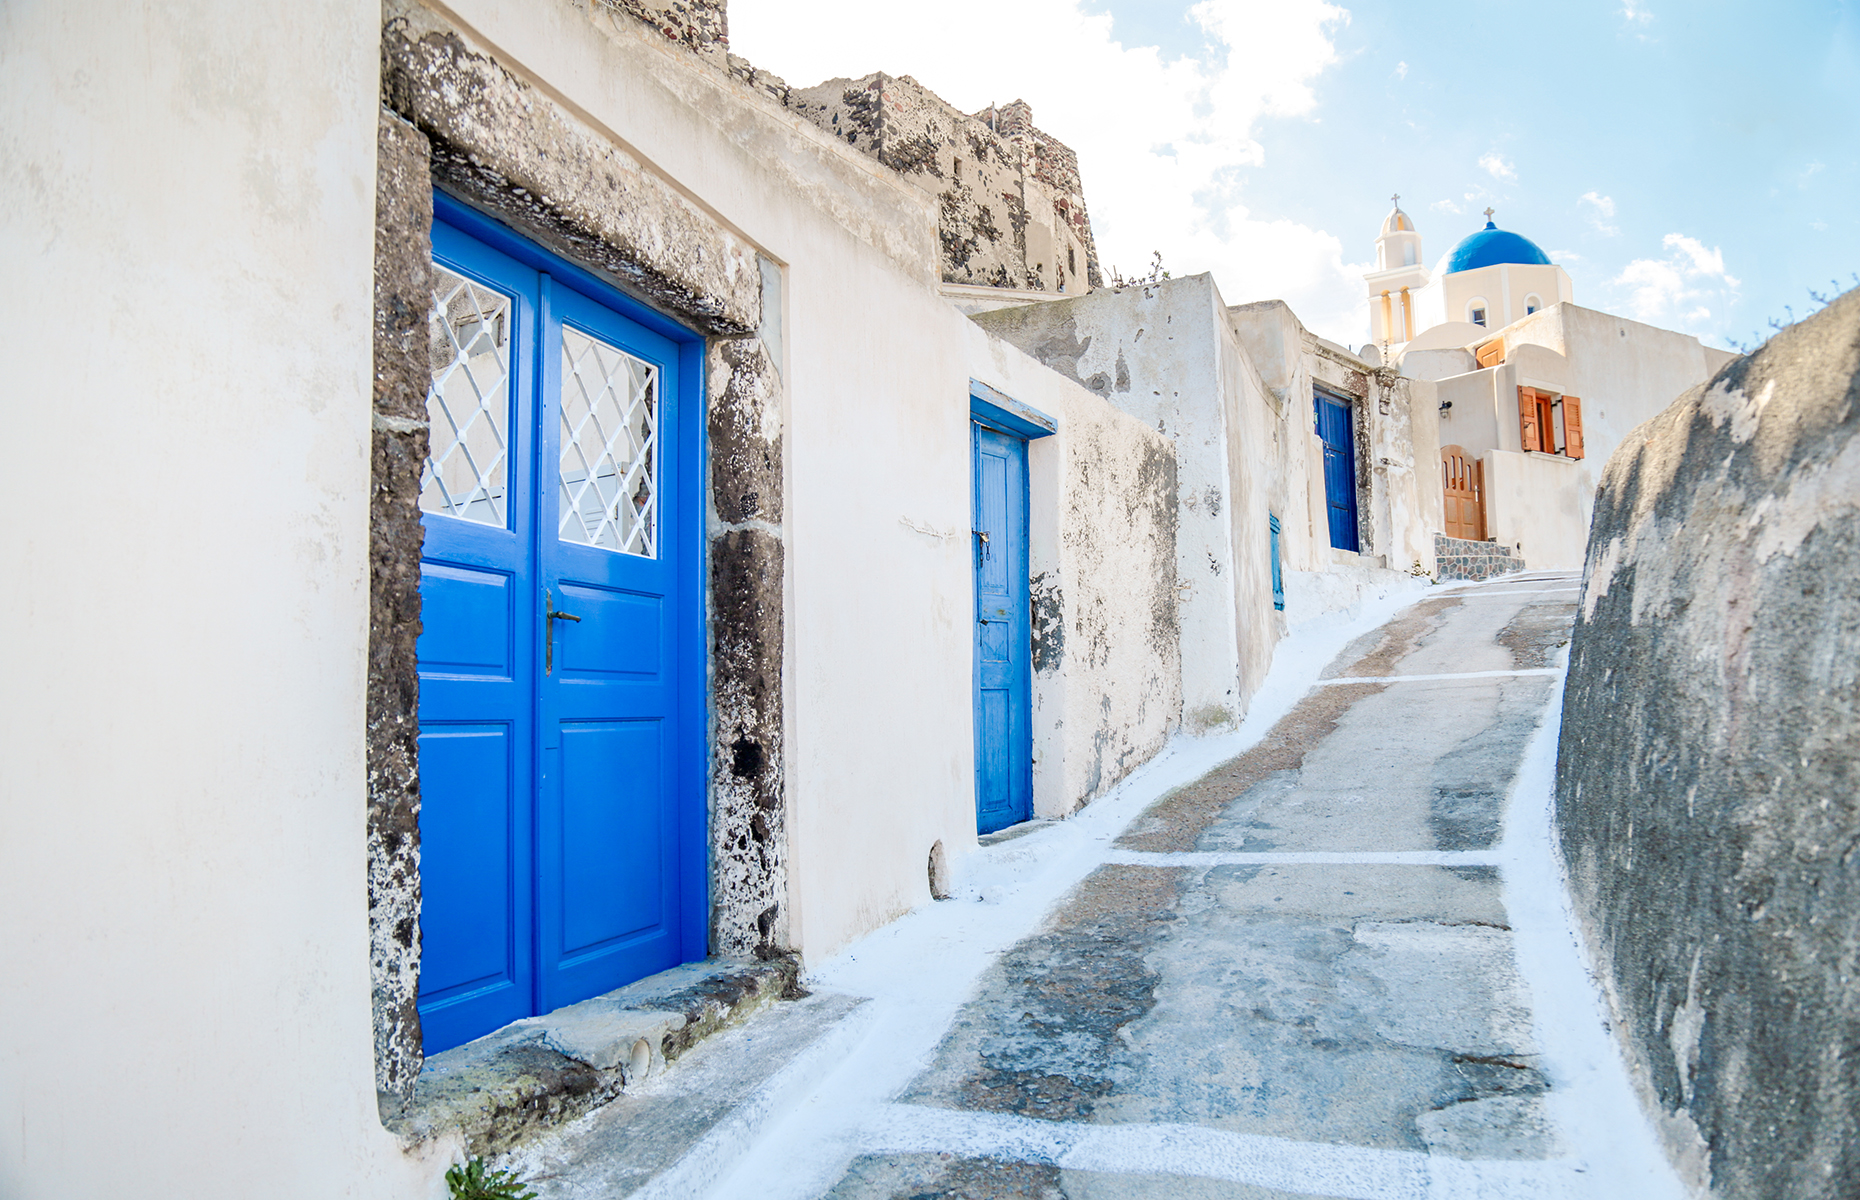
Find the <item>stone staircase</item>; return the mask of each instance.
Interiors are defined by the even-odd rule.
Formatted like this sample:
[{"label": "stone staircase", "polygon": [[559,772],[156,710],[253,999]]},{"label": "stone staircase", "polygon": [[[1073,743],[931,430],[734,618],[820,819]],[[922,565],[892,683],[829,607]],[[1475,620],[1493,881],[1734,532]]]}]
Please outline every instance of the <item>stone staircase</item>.
[{"label": "stone staircase", "polygon": [[1449,537],[1439,533],[1435,534],[1436,576],[1439,582],[1460,581],[1478,581],[1525,570],[1527,565],[1512,547],[1492,541],[1477,541]]}]

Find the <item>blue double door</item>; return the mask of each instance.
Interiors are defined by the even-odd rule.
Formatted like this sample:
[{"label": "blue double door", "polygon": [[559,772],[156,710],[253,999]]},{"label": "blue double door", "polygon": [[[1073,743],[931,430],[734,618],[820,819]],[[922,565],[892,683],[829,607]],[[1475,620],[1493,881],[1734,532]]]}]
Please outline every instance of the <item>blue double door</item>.
[{"label": "blue double door", "polygon": [[419,638],[422,942],[419,1009],[428,1053],[459,1044],[518,1019],[582,1000],[704,953],[701,619],[697,605],[697,363],[692,348],[634,319],[603,285],[441,198],[434,229],[435,303],[429,329],[431,453],[423,474],[422,634]]},{"label": "blue double door", "polygon": [[1031,648],[1028,559],[1027,441],[978,422],[972,422],[973,532],[975,615],[976,619],[974,647],[977,823],[979,833],[991,833],[1032,817]]},{"label": "blue double door", "polygon": [[1351,407],[1348,402],[1318,391],[1314,396],[1315,427],[1323,448],[1323,468],[1330,543],[1333,548],[1359,552],[1355,449]]}]

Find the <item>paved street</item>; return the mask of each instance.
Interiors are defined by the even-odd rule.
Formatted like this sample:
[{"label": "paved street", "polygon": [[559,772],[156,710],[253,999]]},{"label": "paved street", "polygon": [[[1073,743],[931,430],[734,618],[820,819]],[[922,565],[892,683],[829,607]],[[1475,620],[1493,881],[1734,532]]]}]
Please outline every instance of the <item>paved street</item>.
[{"label": "paved street", "polygon": [[1289,643],[1252,729],[1173,756],[1081,815],[985,847],[957,899],[914,914],[809,977],[829,1030],[830,1059],[793,1078],[768,1117],[697,1151],[737,1160],[710,1194],[851,1200],[1350,1197],[1676,1196],[1606,1037],[1563,907],[1548,838],[1550,735],[1577,580],[1537,575],[1428,594],[1367,631]]}]

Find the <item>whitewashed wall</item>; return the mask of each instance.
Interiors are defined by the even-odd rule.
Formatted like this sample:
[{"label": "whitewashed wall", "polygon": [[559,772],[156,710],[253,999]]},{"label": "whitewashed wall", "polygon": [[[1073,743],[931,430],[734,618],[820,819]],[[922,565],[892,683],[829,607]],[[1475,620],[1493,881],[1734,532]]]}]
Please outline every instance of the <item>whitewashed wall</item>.
[{"label": "whitewashed wall", "polygon": [[1061,817],[1101,795],[1157,752],[1180,722],[1183,694],[1176,579],[1177,467],[1172,441],[1003,341],[971,325],[965,339],[972,377],[1056,419],[1057,433],[1029,443],[1030,567],[1036,611],[1034,702],[1034,807],[1039,817]]},{"label": "whitewashed wall", "polygon": [[[148,1194],[217,1197],[441,1196],[440,1161],[409,1159],[378,1123],[373,1082],[365,881],[363,733],[372,262],[379,5],[322,2],[279,9],[192,0],[156,11],[25,3],[4,14],[0,236],[10,273],[0,318],[13,371],[8,429],[22,447],[0,486],[7,722],[0,723],[0,905],[6,970],[0,983],[0,1196],[60,1197]],[[800,950],[819,957],[927,899],[928,848],[974,845],[970,562],[969,529],[969,378],[993,370],[1065,422],[1044,470],[1055,562],[1105,592],[1133,546],[1081,535],[1104,514],[1077,504],[1088,472],[1132,473],[1167,457],[1168,442],[980,333],[938,293],[935,209],[896,175],[622,16],[563,0],[458,0],[449,10],[471,39],[547,89],[783,267],[786,485],[791,927]],[[1064,811],[1154,750],[1179,710],[1169,654],[1125,648],[1067,675],[1041,743],[1056,769],[1042,811]],[[1105,701],[1127,740],[1092,759],[1076,742]]]},{"label": "whitewashed wall", "polygon": [[0,16],[0,332],[5,359],[8,466],[0,475],[0,698],[0,1137],[0,1196],[51,1200],[156,1194],[218,1199],[441,1196],[434,1164],[406,1160],[377,1119],[373,1083],[364,855],[363,711],[378,4],[316,0],[280,7],[208,0],[134,7],[83,1],[9,4]]}]

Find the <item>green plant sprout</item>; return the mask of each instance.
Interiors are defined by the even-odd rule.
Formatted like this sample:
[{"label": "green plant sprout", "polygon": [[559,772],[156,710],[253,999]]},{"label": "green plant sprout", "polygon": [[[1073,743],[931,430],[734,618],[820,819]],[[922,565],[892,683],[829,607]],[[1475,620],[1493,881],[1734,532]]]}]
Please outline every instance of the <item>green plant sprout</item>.
[{"label": "green plant sprout", "polygon": [[469,1162],[450,1167],[445,1174],[451,1200],[538,1200],[537,1194],[509,1171],[488,1171],[482,1157],[474,1157]]}]

